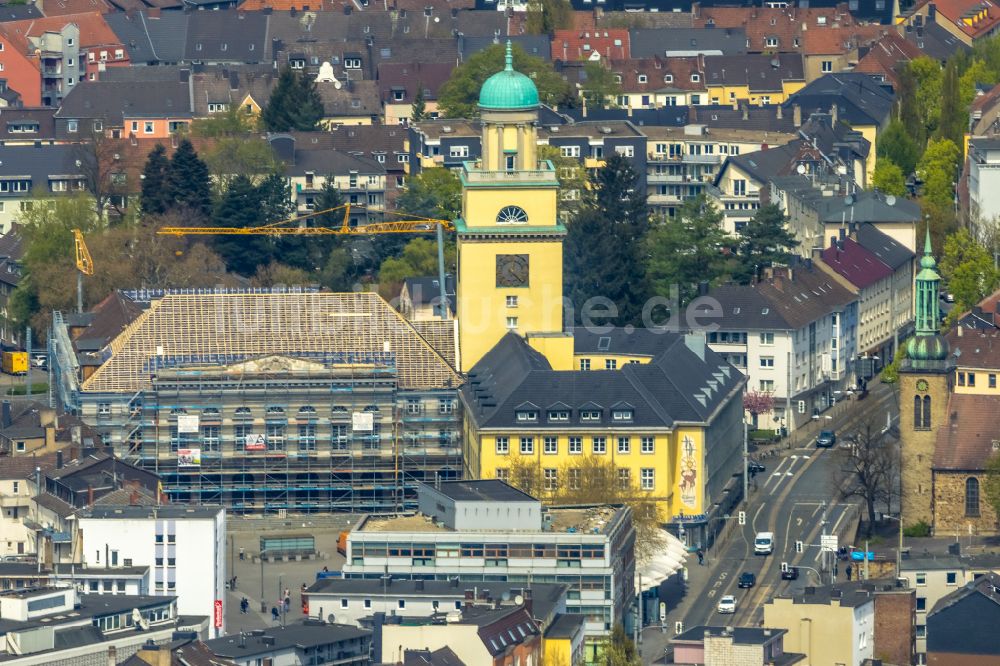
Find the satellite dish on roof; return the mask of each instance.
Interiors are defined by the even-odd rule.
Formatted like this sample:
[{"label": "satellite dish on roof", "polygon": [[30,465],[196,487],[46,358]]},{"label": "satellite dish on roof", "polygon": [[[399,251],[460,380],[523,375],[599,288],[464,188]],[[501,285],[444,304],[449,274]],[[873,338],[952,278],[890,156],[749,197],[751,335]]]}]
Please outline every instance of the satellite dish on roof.
[{"label": "satellite dish on roof", "polygon": [[327,617],[327,622],[330,624],[335,624],[335,618],[334,614],[329,614]]},{"label": "satellite dish on roof", "polygon": [[855,198],[851,193],[844,198],[844,203],[849,206],[853,205],[855,202]]},{"label": "satellite dish on roof", "polygon": [[800,175],[804,174],[806,170],[805,166],[803,164],[799,164],[796,168],[797,173]]},{"label": "satellite dish on roof", "polygon": [[885,200],[886,204],[890,206],[894,206],[896,202],[896,197],[893,195],[888,195]]},{"label": "satellite dish on roof", "polygon": [[522,595],[519,594],[514,597],[514,601],[515,605],[520,606],[524,604],[524,599]]}]

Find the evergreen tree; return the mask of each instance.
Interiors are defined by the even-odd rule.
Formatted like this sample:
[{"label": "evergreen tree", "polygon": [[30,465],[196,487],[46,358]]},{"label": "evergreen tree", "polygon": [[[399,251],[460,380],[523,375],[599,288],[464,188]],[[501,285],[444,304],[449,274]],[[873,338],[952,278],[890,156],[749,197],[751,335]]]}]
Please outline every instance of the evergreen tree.
[{"label": "evergreen tree", "polygon": [[262,120],[266,129],[272,132],[299,131],[311,131],[316,129],[323,116],[324,108],[314,80],[305,74],[296,74],[287,66],[282,69],[277,83],[262,113]]},{"label": "evergreen tree", "polygon": [[168,173],[169,195],[171,206],[187,210],[205,218],[209,217],[212,212],[211,182],[208,167],[199,157],[190,141],[183,139],[172,157]]},{"label": "evergreen tree", "polygon": [[[213,219],[213,226],[245,228],[260,225],[262,205],[261,194],[248,177],[240,175],[234,178],[217,206]],[[260,267],[269,264],[274,257],[274,249],[275,245],[270,237],[262,236],[233,236],[221,235],[214,238],[213,247],[226,263],[228,269],[248,277],[254,275]]]},{"label": "evergreen tree", "polygon": [[296,76],[287,64],[281,71],[277,83],[272,91],[268,101],[261,113],[261,118],[266,130],[273,132],[289,131],[291,127],[291,116],[293,108],[296,86]]},{"label": "evergreen tree", "polygon": [[162,215],[166,212],[171,202],[168,178],[170,163],[163,145],[157,144],[149,154],[143,170],[142,177],[140,205],[143,213],[148,214]]},{"label": "evergreen tree", "polygon": [[[899,121],[905,130],[904,134],[916,144],[919,153],[926,142],[926,128],[921,118],[917,102],[917,80],[915,74],[908,64],[898,66],[898,76],[899,84],[897,95],[899,110]],[[900,167],[905,169],[907,163],[893,159]]]},{"label": "evergreen tree", "polygon": [[648,274],[653,293],[665,297],[670,295],[671,287],[677,286],[682,304],[689,302],[696,295],[698,281],[714,282],[726,272],[726,261],[721,249],[731,246],[732,239],[722,230],[722,213],[708,202],[703,195],[686,203],[675,218],[666,220],[655,226],[648,236],[647,245],[649,257]]},{"label": "evergreen tree", "polygon": [[617,324],[641,325],[641,315],[648,293],[643,254],[643,244],[649,225],[649,210],[644,189],[639,186],[639,179],[629,159],[615,153],[591,179],[588,201],[569,227],[566,243],[566,291],[574,306],[575,317],[579,320],[584,303],[595,295],[609,298],[618,308]]},{"label": "evergreen tree", "polygon": [[940,116],[937,134],[938,137],[948,139],[957,145],[963,145],[963,136],[968,124],[968,109],[962,103],[960,95],[958,66],[955,60],[951,58],[945,67],[941,87],[941,101]]},{"label": "evergreen tree", "polygon": [[877,158],[886,158],[899,167],[905,176],[913,173],[922,153],[922,148],[910,133],[903,121],[893,119],[877,139]]},{"label": "evergreen tree", "polygon": [[324,116],[324,107],[314,79],[302,72],[297,78],[296,95],[294,99],[295,107],[292,116],[292,125],[291,129],[299,131],[315,131]]},{"label": "evergreen tree", "polygon": [[734,278],[744,284],[749,284],[763,267],[787,264],[792,256],[791,251],[800,244],[786,227],[786,218],[780,207],[774,204],[768,204],[761,207],[744,227],[739,232],[739,243],[737,249],[737,265],[734,271]]},{"label": "evergreen tree", "polygon": [[410,122],[417,122],[423,120],[426,116],[426,107],[423,84],[418,81],[417,88],[417,92],[411,107]]}]

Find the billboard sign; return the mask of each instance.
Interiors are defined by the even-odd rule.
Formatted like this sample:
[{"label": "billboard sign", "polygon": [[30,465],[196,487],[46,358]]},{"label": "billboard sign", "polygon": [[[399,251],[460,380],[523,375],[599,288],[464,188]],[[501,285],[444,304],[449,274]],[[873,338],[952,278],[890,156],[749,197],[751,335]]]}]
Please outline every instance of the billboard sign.
[{"label": "billboard sign", "polygon": [[245,436],[244,448],[248,451],[262,451],[266,450],[266,438],[264,434],[249,434]]},{"label": "billboard sign", "polygon": [[352,412],[352,429],[356,432],[372,432],[374,428],[374,414],[371,412]]},{"label": "billboard sign", "polygon": [[183,448],[178,450],[178,467],[199,467],[201,464],[201,448]]},{"label": "billboard sign", "polygon": [[177,429],[178,433],[198,433],[199,429],[199,416],[196,414],[192,415],[184,414],[177,415]]},{"label": "billboard sign", "polygon": [[221,599],[215,599],[214,602],[214,628],[222,628],[223,624],[223,603]]}]

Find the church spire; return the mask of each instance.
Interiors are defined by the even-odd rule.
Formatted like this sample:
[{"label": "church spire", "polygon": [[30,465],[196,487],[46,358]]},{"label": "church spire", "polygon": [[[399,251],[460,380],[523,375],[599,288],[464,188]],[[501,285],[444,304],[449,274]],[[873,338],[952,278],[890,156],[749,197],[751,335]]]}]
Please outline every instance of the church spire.
[{"label": "church spire", "polygon": [[940,276],[936,269],[936,262],[933,256],[929,224],[925,236],[924,253],[919,262],[919,269],[915,281],[915,336],[910,341],[907,347],[907,354],[912,361],[936,361],[945,359],[949,353],[947,343],[939,332],[940,319],[939,308],[939,292]]},{"label": "church spire", "polygon": [[506,43],[505,64],[505,71],[513,71],[513,63],[512,44],[511,40],[508,39]]}]

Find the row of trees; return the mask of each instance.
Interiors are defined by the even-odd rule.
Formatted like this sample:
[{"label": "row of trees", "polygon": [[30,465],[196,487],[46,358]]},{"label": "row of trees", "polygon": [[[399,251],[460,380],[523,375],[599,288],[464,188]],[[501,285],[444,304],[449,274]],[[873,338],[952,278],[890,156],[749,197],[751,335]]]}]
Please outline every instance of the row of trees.
[{"label": "row of trees", "polygon": [[605,166],[597,170],[583,192],[581,207],[569,227],[564,250],[566,293],[578,316],[587,300],[605,296],[618,307],[617,324],[641,324],[642,309],[652,295],[668,297],[674,288],[678,289],[679,305],[684,305],[696,295],[698,282],[718,283],[727,280],[748,284],[767,266],[786,263],[798,243],[786,228],[784,215],[778,207],[771,205],[762,206],[736,238],[727,235],[722,224],[722,213],[703,196],[688,201],[673,219],[656,219],[649,210],[645,194],[630,160],[618,154],[609,157]]}]

